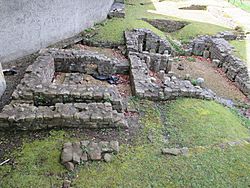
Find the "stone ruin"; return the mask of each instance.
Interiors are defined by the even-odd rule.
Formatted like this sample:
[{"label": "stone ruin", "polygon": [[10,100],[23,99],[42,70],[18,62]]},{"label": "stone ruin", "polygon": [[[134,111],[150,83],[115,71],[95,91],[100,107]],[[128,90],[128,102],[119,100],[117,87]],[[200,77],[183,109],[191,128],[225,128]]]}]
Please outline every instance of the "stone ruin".
[{"label": "stone ruin", "polygon": [[[154,101],[163,101],[173,99],[180,97],[188,97],[221,101],[214,92],[209,89],[198,86],[194,86],[190,81],[177,78],[171,70],[172,64],[172,55],[174,51],[168,41],[162,39],[151,31],[146,29],[135,29],[130,31],[125,31],[126,51],[129,62],[107,57],[101,54],[84,50],[62,49],[49,49],[41,50],[40,55],[34,63],[29,66],[24,77],[12,95],[12,102],[5,106],[0,116],[0,129],[17,130],[34,130],[56,128],[124,128],[128,127],[125,115],[125,100],[115,85],[91,84],[81,83],[82,75],[103,76],[109,77],[115,74],[128,74],[130,79],[130,84],[133,96]],[[224,37],[235,38],[228,33],[215,37],[204,36],[196,39],[192,42],[187,50],[191,54],[211,58],[216,66],[221,67],[229,79],[237,83],[239,87],[245,94],[249,94],[249,79],[246,65],[239,59],[232,55],[232,49]],[[57,74],[64,73],[67,75],[63,81],[57,81]]]},{"label": "stone ruin", "polygon": [[73,171],[75,167],[75,165],[80,164],[84,162],[91,161],[100,161],[111,162],[113,157],[113,155],[117,154],[119,151],[119,143],[116,141],[102,141],[98,142],[90,141],[87,140],[85,141],[70,143],[65,143],[62,150],[61,158],[61,162],[69,171]]},{"label": "stone ruin", "polygon": [[29,66],[24,77],[13,93],[11,104],[5,106],[0,116],[0,129],[33,130],[53,128],[100,128],[107,128],[128,127],[124,117],[122,99],[116,88],[111,86],[110,87],[95,85],[76,84],[64,83],[60,84],[52,82],[57,72],[72,73],[94,74],[107,76],[124,71],[124,64],[119,65],[116,59],[111,59],[99,54],[87,51],[65,50],[52,49],[43,51],[34,63]]},{"label": "stone ruin", "polygon": [[[197,86],[193,86],[190,81],[178,79],[171,71],[173,50],[169,42],[162,39],[151,31],[144,29],[136,29],[125,32],[125,36],[127,51],[127,55],[129,62],[121,61],[115,58],[109,58],[99,53],[84,50],[62,49],[46,49],[40,51],[40,55],[33,64],[28,67],[25,75],[12,95],[12,100],[10,104],[5,106],[3,110],[0,114],[0,130],[35,130],[57,128],[129,128],[125,115],[124,99],[115,85],[86,84],[81,82],[83,75],[90,75],[111,77],[115,74],[128,74],[130,79],[132,95],[144,99],[156,101],[163,101],[180,97],[187,97],[219,100],[215,93],[208,89]],[[230,79],[240,84],[245,75],[246,71],[245,67],[238,58],[234,58],[231,54],[231,49],[223,38],[200,37],[199,39],[194,40],[189,49],[191,55],[193,54],[212,58],[214,63],[225,71]],[[76,165],[89,161],[103,161],[110,162],[113,156],[119,152],[119,143],[116,141],[105,142],[83,141],[81,142],[69,143],[64,144],[61,157],[61,162],[68,170],[73,171]],[[57,80],[59,73],[63,73],[67,76],[61,81]],[[164,152],[169,154],[169,149]],[[247,87],[243,84],[242,88]]]},{"label": "stone ruin", "polygon": [[[116,86],[112,85],[85,84],[81,83],[82,75],[92,75],[109,77],[115,74],[129,74],[131,86],[132,94],[143,99],[147,99],[156,101],[174,99],[178,97],[191,97],[205,99],[216,99],[215,93],[208,89],[197,86],[193,86],[190,81],[177,79],[171,71],[172,63],[172,59],[171,55],[173,50],[169,42],[162,39],[151,31],[144,29],[134,29],[125,33],[127,52],[129,63],[121,61],[115,58],[109,58],[101,54],[84,50],[60,49],[49,49],[41,50],[40,55],[34,63],[29,66],[24,77],[12,95],[12,102],[5,106],[0,116],[0,129],[17,130],[33,130],[57,128],[125,128],[128,126],[124,114],[124,101]],[[57,74],[64,73],[68,76],[61,82],[57,82]]]},{"label": "stone ruin", "polygon": [[178,97],[190,97],[210,99],[215,99],[215,93],[208,89],[204,89],[199,86],[193,86],[190,81],[177,79],[171,72],[172,59],[171,56],[172,50],[171,46],[167,41],[163,40],[158,36],[153,33],[149,30],[143,29],[136,29],[136,30],[125,32],[126,43],[127,47],[127,52],[130,63],[130,75],[132,91],[135,96],[151,100],[165,100],[174,99]]},{"label": "stone ruin", "polygon": [[226,75],[228,79],[236,83],[237,87],[246,95],[249,96],[250,92],[250,81],[249,74],[246,62],[244,62],[240,59],[233,55],[233,48],[227,40],[233,40],[238,39],[236,35],[230,32],[224,32],[214,36],[202,36],[195,39],[191,42],[187,50],[188,54],[191,55],[203,56],[205,58],[210,58],[215,66],[222,69],[222,70]]},{"label": "stone ruin", "polygon": [[109,17],[110,19],[115,17],[118,18],[124,18],[125,16],[125,4],[124,0],[115,0],[115,1],[112,6],[108,15],[108,19]]}]

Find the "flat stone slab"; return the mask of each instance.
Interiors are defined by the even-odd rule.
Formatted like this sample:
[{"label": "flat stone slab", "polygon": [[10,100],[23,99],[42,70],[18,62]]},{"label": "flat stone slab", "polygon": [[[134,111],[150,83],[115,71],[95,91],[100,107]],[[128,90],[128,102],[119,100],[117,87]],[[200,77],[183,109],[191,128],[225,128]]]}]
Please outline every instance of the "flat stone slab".
[{"label": "flat stone slab", "polygon": [[73,171],[75,166],[76,165],[84,162],[91,161],[102,161],[111,162],[113,157],[113,155],[117,154],[119,151],[119,142],[117,141],[103,141],[97,142],[86,140],[85,141],[70,143],[72,142],[64,143],[61,155],[61,162],[69,171]]},{"label": "flat stone slab", "polygon": [[5,106],[3,110],[0,114],[0,130],[10,129],[21,130],[35,130],[55,128],[126,128],[127,126],[123,113],[120,113],[113,109],[111,103],[105,102],[107,103],[70,103],[66,104],[58,103],[54,106],[49,107],[47,106],[41,106],[37,107],[32,105],[24,104],[13,104]]}]

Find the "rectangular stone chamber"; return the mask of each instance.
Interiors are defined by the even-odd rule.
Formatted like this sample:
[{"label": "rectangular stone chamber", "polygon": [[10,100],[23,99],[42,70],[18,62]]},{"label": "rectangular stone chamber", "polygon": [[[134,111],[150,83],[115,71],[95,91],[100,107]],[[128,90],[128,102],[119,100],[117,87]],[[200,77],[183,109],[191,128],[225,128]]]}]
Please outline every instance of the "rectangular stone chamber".
[{"label": "rectangular stone chamber", "polygon": [[110,76],[116,73],[116,59],[111,59],[99,54],[87,51],[78,50],[65,50],[51,49],[42,52],[35,62],[29,66],[24,77],[12,96],[13,99],[10,105],[5,106],[0,116],[0,129],[8,129],[29,130],[44,129],[58,127],[77,128],[115,128],[127,126],[123,113],[122,99],[116,87],[108,87],[100,85],[70,84],[64,84],[52,83],[56,73],[59,72],[74,74],[80,74]]}]

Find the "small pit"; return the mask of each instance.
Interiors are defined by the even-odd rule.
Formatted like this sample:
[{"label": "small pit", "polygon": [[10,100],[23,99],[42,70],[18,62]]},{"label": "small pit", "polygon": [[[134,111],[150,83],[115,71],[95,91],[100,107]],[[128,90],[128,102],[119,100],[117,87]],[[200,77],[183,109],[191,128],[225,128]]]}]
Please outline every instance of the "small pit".
[{"label": "small pit", "polygon": [[181,21],[170,20],[160,19],[154,19],[152,20],[144,18],[142,20],[146,21],[147,22],[158,29],[164,32],[170,33],[175,32],[182,29],[183,28],[189,24],[189,22]]}]

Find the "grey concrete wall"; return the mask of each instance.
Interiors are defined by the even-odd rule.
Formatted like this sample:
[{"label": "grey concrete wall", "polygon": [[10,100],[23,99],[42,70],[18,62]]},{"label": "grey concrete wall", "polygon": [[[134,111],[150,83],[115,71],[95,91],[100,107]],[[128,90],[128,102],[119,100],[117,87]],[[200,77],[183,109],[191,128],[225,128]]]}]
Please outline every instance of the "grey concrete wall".
[{"label": "grey concrete wall", "polygon": [[5,62],[27,55],[47,46],[66,38],[70,37],[80,32],[96,23],[105,19],[114,0],[0,0],[0,62]]}]

